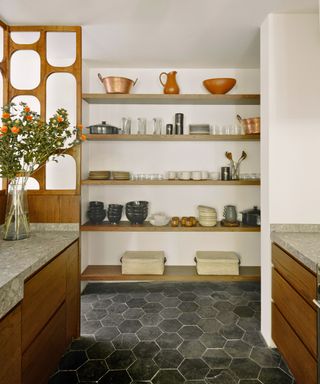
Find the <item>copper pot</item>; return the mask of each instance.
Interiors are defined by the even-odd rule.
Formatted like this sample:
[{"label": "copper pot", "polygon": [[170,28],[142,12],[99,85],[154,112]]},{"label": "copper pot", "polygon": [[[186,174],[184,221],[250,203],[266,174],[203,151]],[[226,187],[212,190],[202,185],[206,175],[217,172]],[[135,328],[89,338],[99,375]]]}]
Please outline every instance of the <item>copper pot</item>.
[{"label": "copper pot", "polygon": [[107,93],[116,94],[129,94],[131,90],[131,89],[136,83],[138,79],[134,81],[130,79],[122,77],[118,77],[112,76],[104,77],[99,73],[98,72],[98,76],[100,80],[103,84]]},{"label": "copper pot", "polygon": [[238,115],[237,114],[237,118],[239,121],[244,130],[245,134],[260,134],[260,117],[258,117],[243,119]]}]

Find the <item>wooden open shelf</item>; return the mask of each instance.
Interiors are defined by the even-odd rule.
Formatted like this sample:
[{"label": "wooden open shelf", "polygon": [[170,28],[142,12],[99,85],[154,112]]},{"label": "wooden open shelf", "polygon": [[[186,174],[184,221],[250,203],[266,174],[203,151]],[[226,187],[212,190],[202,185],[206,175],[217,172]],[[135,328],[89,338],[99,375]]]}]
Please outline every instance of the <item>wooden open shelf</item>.
[{"label": "wooden open shelf", "polygon": [[200,181],[192,180],[91,180],[88,179],[80,181],[82,185],[110,185],[114,186],[119,185],[128,185],[132,186],[139,185],[156,185],[172,186],[187,185],[217,185],[232,186],[260,185],[260,179],[233,180],[228,181],[218,180],[198,180]]},{"label": "wooden open shelf", "polygon": [[191,227],[171,227],[170,225],[162,226],[154,226],[149,222],[147,221],[142,224],[131,224],[127,221],[121,221],[119,225],[115,225],[105,221],[101,224],[92,224],[88,222],[80,226],[80,231],[98,231],[105,232],[103,231],[116,232],[260,232],[260,227],[254,227],[241,225],[237,227],[227,227],[221,226],[220,222],[214,227],[204,227],[198,224],[197,226]]},{"label": "wooden open shelf", "polygon": [[164,275],[121,275],[121,265],[89,265],[81,275],[81,280],[86,281],[163,281],[260,281],[260,267],[250,266],[240,266],[240,275],[198,275],[195,266],[166,266],[165,269]]},{"label": "wooden open shelf", "polygon": [[81,98],[90,104],[172,104],[187,105],[191,104],[206,105],[260,105],[260,94],[226,94],[222,95],[202,94],[182,94],[176,95],[154,94],[114,94],[92,93],[84,93]]},{"label": "wooden open shelf", "polygon": [[182,135],[143,135],[133,134],[129,135],[121,134],[87,134],[87,140],[92,141],[174,141],[188,141],[192,142],[203,141],[260,141],[260,134],[244,135],[190,135],[186,134]]}]

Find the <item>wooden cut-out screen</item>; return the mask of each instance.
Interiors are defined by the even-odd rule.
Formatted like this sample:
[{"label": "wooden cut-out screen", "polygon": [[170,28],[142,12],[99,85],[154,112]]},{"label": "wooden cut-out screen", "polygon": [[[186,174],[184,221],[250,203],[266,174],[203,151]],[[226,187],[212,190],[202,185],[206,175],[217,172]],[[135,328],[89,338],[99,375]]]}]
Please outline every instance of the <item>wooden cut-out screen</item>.
[{"label": "wooden cut-out screen", "polygon": [[[0,68],[3,78],[3,103],[5,104],[15,99],[24,100],[22,97],[31,96],[39,101],[41,118],[45,120],[47,116],[47,109],[51,109],[47,102],[47,81],[50,76],[57,73],[69,74],[75,78],[75,111],[68,111],[75,116],[75,124],[81,124],[81,97],[82,91],[81,87],[82,73],[81,64],[82,60],[81,49],[81,27],[59,26],[9,26],[0,21],[0,26],[3,30],[3,57],[0,63]],[[72,156],[75,162],[75,175],[70,176],[76,180],[75,189],[47,189],[45,185],[53,185],[47,182],[47,168],[43,167],[33,175],[39,185],[39,190],[28,190],[30,222],[79,223],[80,201],[80,146],[68,150],[68,155]],[[64,62],[60,52],[59,58],[60,62],[59,66],[55,66],[49,63],[47,57],[47,38],[51,39],[55,32],[60,38],[63,33],[75,35],[75,58],[70,65],[63,66],[61,63],[68,63],[68,56]],[[35,79],[39,78],[41,82],[31,90],[27,85],[23,90],[20,86],[16,88],[13,84],[23,81],[18,69],[21,64],[11,61],[26,55],[32,56],[30,52],[36,57],[40,58],[39,73],[33,73]],[[6,184],[4,181],[3,188],[0,192],[0,222],[3,222]],[[23,39],[26,32],[26,37],[30,36],[39,34],[38,40]],[[16,79],[11,78],[15,73],[19,74]],[[35,72],[36,67],[32,67]]]}]

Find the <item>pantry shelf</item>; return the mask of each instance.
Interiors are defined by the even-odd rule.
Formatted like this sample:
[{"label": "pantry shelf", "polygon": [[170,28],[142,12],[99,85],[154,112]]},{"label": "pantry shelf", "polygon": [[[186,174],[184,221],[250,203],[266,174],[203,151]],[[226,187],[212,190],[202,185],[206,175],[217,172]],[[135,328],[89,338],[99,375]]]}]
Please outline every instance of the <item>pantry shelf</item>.
[{"label": "pantry shelf", "polygon": [[81,280],[86,281],[149,281],[147,280],[156,281],[260,281],[260,267],[252,266],[240,266],[240,271],[239,275],[198,275],[195,266],[165,266],[165,270],[163,275],[122,275],[120,265],[89,265],[84,271],[81,276]]},{"label": "pantry shelf", "polygon": [[199,185],[212,185],[235,186],[250,186],[254,185],[259,186],[260,184],[260,179],[233,180],[226,181],[222,180],[93,180],[87,179],[81,181],[81,185],[97,185],[101,186],[106,185],[114,186],[129,185],[133,186],[146,185],[155,186],[159,185],[168,186],[177,186],[182,185],[186,186],[188,185],[192,186]]},{"label": "pantry shelf", "polygon": [[129,135],[125,134],[87,134],[87,140],[90,141],[156,141],[154,142],[163,141],[172,142],[181,141],[188,141],[192,142],[203,141],[260,141],[260,134],[244,135],[190,135],[186,134],[182,135],[143,135],[133,134]]},{"label": "pantry shelf", "polygon": [[108,222],[104,222],[101,224],[92,224],[88,222],[80,226],[81,231],[86,231],[91,232],[95,231],[104,232],[167,232],[260,232],[260,227],[246,226],[241,224],[240,226],[236,227],[228,227],[222,226],[220,222],[214,227],[204,227],[199,225],[192,227],[183,227],[185,226],[172,227],[171,225],[161,226],[154,226],[149,222],[147,221],[142,224],[131,224],[127,221],[122,221],[117,225],[111,224]]},{"label": "pantry shelf", "polygon": [[84,93],[82,96],[83,100],[90,104],[166,104],[187,105],[191,104],[206,105],[260,105],[260,94],[219,94],[215,95],[209,94],[182,94],[176,95],[154,94],[113,94],[91,93]]}]

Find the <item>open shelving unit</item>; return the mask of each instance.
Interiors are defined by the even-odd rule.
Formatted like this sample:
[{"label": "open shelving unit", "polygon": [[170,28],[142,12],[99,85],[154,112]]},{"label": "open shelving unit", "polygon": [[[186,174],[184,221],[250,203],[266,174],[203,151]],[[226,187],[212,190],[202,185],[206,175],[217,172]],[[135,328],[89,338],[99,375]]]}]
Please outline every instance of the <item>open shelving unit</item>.
[{"label": "open shelving unit", "polygon": [[241,224],[238,226],[232,227],[226,226],[222,226],[219,221],[216,226],[212,227],[206,227],[199,225],[191,227],[182,226],[174,227],[170,225],[162,226],[154,226],[149,222],[147,221],[142,224],[132,224],[127,221],[121,221],[119,225],[111,224],[108,222],[104,222],[100,224],[92,224],[88,222],[80,226],[81,231],[120,232],[260,232],[260,227],[246,226]]},{"label": "open shelving unit", "polygon": [[240,266],[240,270],[239,275],[198,275],[195,266],[165,266],[165,270],[163,275],[123,275],[121,272],[121,266],[115,265],[91,265],[86,268],[81,277],[81,280],[86,281],[150,281],[148,280],[157,281],[236,281],[260,281],[260,267]]},{"label": "open shelving unit", "polygon": [[[229,94],[225,95],[195,94],[166,95],[162,94],[116,94],[86,93],[82,95],[84,101],[92,105],[115,104],[166,105],[260,105],[260,94]],[[149,280],[166,281],[188,281],[227,280],[231,281],[252,280],[258,281],[260,277],[260,267],[240,266],[240,275],[234,276],[208,276],[198,275],[195,266],[166,266],[164,275],[121,275],[121,265],[89,265],[82,274],[82,280],[119,281],[145,281]],[[81,232],[96,232],[105,233],[142,232],[164,233],[168,232],[183,233],[191,232],[200,233],[260,233],[260,227],[253,227],[241,225],[237,227],[223,227],[220,222],[214,227],[203,227],[199,224],[194,227],[173,227],[169,224],[161,227],[155,226],[146,221],[141,225],[133,225],[126,221],[121,221],[118,226],[105,222],[95,225],[88,222],[80,226]],[[260,142],[260,135],[193,135],[189,134],[179,135],[156,135],[148,134],[144,135],[134,134],[127,135],[123,134],[87,134],[87,140],[101,142],[182,142]],[[183,186],[187,187],[198,186],[260,186],[260,179],[246,179],[225,181],[219,180],[115,180],[95,180],[85,179],[81,181],[82,187],[99,186]]]}]

